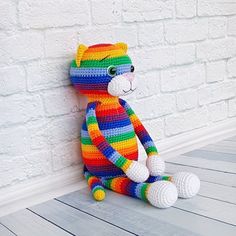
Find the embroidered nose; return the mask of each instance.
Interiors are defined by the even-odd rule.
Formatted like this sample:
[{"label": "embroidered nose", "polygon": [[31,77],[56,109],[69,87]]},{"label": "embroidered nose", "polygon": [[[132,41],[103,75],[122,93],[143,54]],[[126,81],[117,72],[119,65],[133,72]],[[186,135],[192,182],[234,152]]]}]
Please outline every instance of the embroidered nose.
[{"label": "embroidered nose", "polygon": [[131,82],[134,80],[134,74],[132,73],[126,73],[122,75]]}]

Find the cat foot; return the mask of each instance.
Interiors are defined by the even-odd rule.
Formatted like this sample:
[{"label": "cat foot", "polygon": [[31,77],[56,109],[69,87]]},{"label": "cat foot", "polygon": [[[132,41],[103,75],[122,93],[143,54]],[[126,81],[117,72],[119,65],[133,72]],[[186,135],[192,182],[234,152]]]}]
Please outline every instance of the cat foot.
[{"label": "cat foot", "polygon": [[196,195],[198,192],[200,188],[200,182],[199,178],[195,174],[186,172],[179,172],[175,174],[174,174],[172,178],[172,181],[176,186],[178,192],[178,196],[182,198],[190,198]]},{"label": "cat foot", "polygon": [[173,206],[176,201],[178,197],[178,193],[176,188],[175,185],[168,181],[160,181],[150,184],[150,186],[147,190],[147,198],[150,203],[154,206],[158,208],[167,208]]}]

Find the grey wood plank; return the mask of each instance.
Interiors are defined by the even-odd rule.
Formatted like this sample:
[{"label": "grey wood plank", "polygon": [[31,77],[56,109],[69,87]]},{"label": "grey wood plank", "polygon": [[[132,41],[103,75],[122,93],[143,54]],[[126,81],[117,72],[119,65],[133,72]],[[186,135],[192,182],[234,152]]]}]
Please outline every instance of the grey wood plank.
[{"label": "grey wood plank", "polygon": [[215,199],[221,201],[230,202],[228,203],[236,204],[236,188],[230,187],[212,183],[201,181],[201,185],[199,193],[199,195]]},{"label": "grey wood plank", "polygon": [[113,224],[126,229],[133,232],[138,235],[147,235],[151,236],[160,235],[196,235],[180,226],[176,226],[171,223],[163,221],[162,219],[156,219],[149,217],[148,218],[142,213],[135,214],[131,211],[123,207],[117,207],[116,202],[110,202],[106,200],[99,203],[94,201],[87,190],[84,192],[76,192],[59,198],[58,200],[76,208],[87,212],[105,220]]},{"label": "grey wood plank", "polygon": [[[144,202],[109,191],[107,191],[107,197],[103,202],[97,203],[92,200],[87,189],[82,189],[82,190],[60,197],[59,200],[75,207],[91,213],[100,217],[104,217],[105,219],[128,228],[136,228],[138,235],[149,235],[150,231],[154,235],[190,235],[194,234],[201,235],[235,235],[235,228],[231,225],[219,222],[215,220],[200,216],[194,213],[190,213],[185,210],[174,208],[164,209],[158,209]],[[126,216],[124,220],[124,215]],[[172,227],[177,227],[176,229]]]},{"label": "grey wood plank", "polygon": [[203,169],[196,167],[186,166],[169,163],[167,161],[166,166],[166,168],[167,172],[172,173],[174,173],[180,171],[185,171],[194,173],[199,176],[200,180],[204,180],[205,181],[219,184],[229,186],[236,187],[236,175],[234,174],[225,173],[216,171]]},{"label": "grey wood plank", "polygon": [[236,155],[236,142],[225,140],[217,143],[216,143],[208,145],[204,147],[200,148],[200,150],[204,150],[213,151],[221,153],[225,153],[232,154]]},{"label": "grey wood plank", "polygon": [[227,138],[226,140],[233,141],[235,141],[236,143],[236,136],[232,136],[234,137]]},{"label": "grey wood plank", "polygon": [[221,221],[226,223],[231,224],[236,226],[236,220],[235,216],[236,210],[236,205],[225,202],[220,201],[200,196],[196,196],[190,199],[179,199],[175,205],[175,207],[195,213],[204,216]]},{"label": "grey wood plank", "polygon": [[102,220],[85,213],[69,206],[55,200],[51,200],[42,204],[32,207],[30,209],[51,222],[65,229],[75,235],[83,236],[92,235],[112,235],[116,236],[120,235],[129,236],[134,234],[128,232],[111,224],[107,223]]},{"label": "grey wood plank", "polygon": [[0,235],[3,236],[15,236],[15,234],[14,234],[10,231],[3,225],[0,223]]},{"label": "grey wood plank", "polygon": [[204,169],[214,170],[231,173],[236,173],[236,163],[220,161],[216,160],[211,160],[198,158],[181,155],[181,156],[176,157],[169,160],[168,159],[168,163],[173,163],[191,166],[194,167],[198,167]]},{"label": "grey wood plank", "polygon": [[213,160],[223,161],[227,162],[231,162],[236,163],[236,155],[234,154],[227,153],[223,153],[212,151],[198,149],[193,151],[185,153],[184,155],[187,156],[200,158],[204,159]]},{"label": "grey wood plank", "polygon": [[17,235],[20,236],[43,236],[41,235],[53,236],[57,235],[58,236],[70,236],[72,235],[45,220],[29,211],[25,209],[15,213],[0,218],[0,222],[4,225],[6,226]]}]

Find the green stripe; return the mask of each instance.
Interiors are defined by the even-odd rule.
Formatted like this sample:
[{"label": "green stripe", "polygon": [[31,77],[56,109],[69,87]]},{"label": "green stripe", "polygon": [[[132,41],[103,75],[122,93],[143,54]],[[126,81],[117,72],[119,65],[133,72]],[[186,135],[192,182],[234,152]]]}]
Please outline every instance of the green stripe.
[{"label": "green stripe", "polygon": [[118,159],[115,163],[116,166],[120,168],[123,167],[128,160],[122,156],[118,158]]},{"label": "green stripe", "polygon": [[97,185],[94,189],[92,189],[93,194],[94,193],[99,190],[103,190],[104,192],[104,188],[100,186]]},{"label": "green stripe", "polygon": [[158,152],[156,148],[157,147],[152,146],[150,148],[149,146],[146,150],[146,153],[149,154],[149,153],[154,152],[158,153]]},{"label": "green stripe", "polygon": [[112,179],[108,179],[104,181],[104,184],[106,188],[111,189],[111,184],[113,179],[111,178]]},{"label": "green stripe", "polygon": [[135,113],[134,112],[131,108],[127,109],[126,111],[128,115],[129,116],[130,116]]},{"label": "green stripe", "polygon": [[[80,68],[85,68],[90,67],[88,68],[95,67],[100,67],[105,68],[111,65],[119,65],[128,64],[132,64],[131,59],[127,56],[120,56],[122,57],[110,58],[106,59],[101,61],[101,62],[98,60],[87,60],[81,61]],[[71,67],[77,67],[75,60],[73,60],[71,64]]]},{"label": "green stripe", "polygon": [[[125,134],[115,136],[107,137],[106,139],[110,144],[112,143],[124,141],[135,137],[135,134],[132,130],[131,132],[123,133]],[[82,144],[87,145],[92,145],[92,142],[90,137],[82,137],[81,140]]]},{"label": "green stripe", "polygon": [[87,119],[87,125],[92,124],[96,124],[97,122],[97,121],[96,117],[92,116],[89,116]]},{"label": "green stripe", "polygon": [[141,199],[145,201],[147,201],[146,192],[147,189],[149,184],[145,183],[144,183],[141,189]]}]

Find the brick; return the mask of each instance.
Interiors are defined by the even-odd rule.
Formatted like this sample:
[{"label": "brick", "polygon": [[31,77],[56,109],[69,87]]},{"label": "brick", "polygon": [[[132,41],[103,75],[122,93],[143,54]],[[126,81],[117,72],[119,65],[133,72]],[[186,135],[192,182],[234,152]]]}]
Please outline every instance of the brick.
[{"label": "brick", "polygon": [[70,61],[62,60],[43,60],[39,61],[36,61],[28,64],[26,68],[27,70],[27,87],[29,91],[34,91],[53,88],[62,86],[70,84],[68,73]]},{"label": "brick", "polygon": [[215,62],[207,63],[207,82],[211,83],[212,82],[221,81],[225,79],[226,75],[226,66],[225,61],[219,61]]},{"label": "brick", "polygon": [[228,111],[229,117],[233,117],[236,116],[236,98],[232,99],[230,99],[228,105]]},{"label": "brick", "polygon": [[196,16],[196,0],[176,0],[176,16],[179,18],[190,18]]},{"label": "brick", "polygon": [[175,49],[176,57],[176,65],[178,65],[192,63],[195,61],[195,45],[191,44],[183,44],[179,45],[176,45]]},{"label": "brick", "polygon": [[198,15],[201,16],[206,16],[225,15],[231,15],[236,13],[235,2],[233,1],[217,0],[198,0]]},{"label": "brick", "polygon": [[43,0],[36,2],[33,0],[19,0],[19,19],[21,24],[23,28],[36,28],[57,27],[79,25],[84,25],[88,23],[89,19],[88,14],[89,16],[89,11],[88,2],[84,0],[71,0],[68,5],[68,1],[64,0],[59,1],[53,0]]},{"label": "brick", "polygon": [[177,114],[171,115],[165,118],[165,131],[167,136],[171,136],[174,135],[188,131],[206,126],[208,119],[208,114],[207,110],[204,106],[203,108],[196,109]]},{"label": "brick", "polygon": [[174,95],[161,95],[159,96],[151,97],[136,101],[132,107],[136,113],[142,120],[155,118],[159,117],[172,113],[176,110],[176,106],[175,99]]},{"label": "brick", "polygon": [[23,155],[27,153],[29,153],[30,149],[29,140],[29,133],[26,127],[11,127],[9,128],[2,128],[0,131],[0,154],[3,155],[14,156]]},{"label": "brick", "polygon": [[177,106],[178,110],[183,111],[189,109],[191,109],[197,106],[198,102],[198,95],[196,90],[194,90],[190,89],[192,90],[187,90],[182,92],[178,92],[176,95]]},{"label": "brick", "polygon": [[78,138],[80,134],[80,128],[82,125],[83,119],[84,117],[80,114],[72,114],[74,115],[69,115],[61,117],[59,117],[55,120],[51,120],[44,129],[45,129],[44,133],[48,135],[48,141],[52,146],[57,145],[64,142],[69,142],[73,140]]},{"label": "brick", "polygon": [[49,135],[50,135],[47,128],[48,127],[48,123],[49,121],[42,119],[34,121],[33,121],[29,123],[24,127],[26,127],[28,131],[29,141],[28,140],[31,150],[49,150],[50,148]]},{"label": "brick", "polygon": [[189,20],[184,20],[172,22],[166,22],[165,25],[165,31],[166,35],[165,36],[168,43],[174,44],[184,42],[190,42],[199,40],[203,40],[207,38],[208,31],[206,19],[199,19],[191,20],[193,19]]},{"label": "brick", "polygon": [[229,59],[227,63],[228,76],[231,77],[236,77],[236,57]]},{"label": "brick", "polygon": [[151,137],[154,141],[160,140],[164,138],[164,124],[162,119],[154,119],[156,120],[152,120],[144,121],[143,124],[144,125],[146,129],[149,133]]},{"label": "brick", "polygon": [[159,93],[160,89],[159,87],[160,81],[160,76],[159,72],[153,71],[148,72],[143,74],[138,74],[136,75],[137,87],[136,94],[137,98],[139,98],[151,96],[156,94]]},{"label": "brick", "polygon": [[232,57],[234,54],[235,56],[236,48],[236,39],[231,38],[228,38],[224,39],[219,39],[213,40],[206,42],[199,43],[197,46],[197,58],[204,61],[211,60],[209,61],[213,60],[226,59]]},{"label": "brick", "polygon": [[60,170],[67,167],[78,164],[82,162],[81,157],[80,145],[80,141],[78,140],[74,140],[74,141],[66,143],[63,143],[56,146],[52,149],[52,162],[53,170],[56,171]]},{"label": "brick", "polygon": [[[137,46],[137,31],[135,27],[131,26],[114,27],[107,30],[107,26],[105,27],[101,26],[99,27],[94,27],[88,30],[89,29],[81,29],[78,33],[79,41],[86,45],[91,45],[99,43],[107,42],[111,42],[115,43],[120,41],[128,44],[129,48],[132,47]],[[90,36],[93,35],[93,37]]]},{"label": "brick", "polygon": [[42,102],[40,96],[36,95],[29,96],[23,95],[13,95],[9,97],[5,97],[0,100],[0,111],[1,117],[0,122],[0,126],[9,126],[9,125],[21,123],[26,122],[32,120],[38,119],[43,116],[43,109]]},{"label": "brick", "polygon": [[205,78],[205,72],[204,65],[200,64],[199,64],[187,66],[173,68],[166,70],[162,71],[161,78],[161,91],[166,92],[176,91],[198,86],[202,84],[204,82]]},{"label": "brick", "polygon": [[222,102],[211,104],[208,106],[208,109],[210,120],[214,122],[223,120],[227,118],[227,105],[225,101],[222,101]]},{"label": "brick", "polygon": [[25,72],[23,68],[20,66],[7,66],[9,67],[4,67],[0,68],[0,95],[9,95],[20,92],[24,91],[26,86]]},{"label": "brick", "polygon": [[148,3],[144,0],[136,1],[130,0],[128,0],[123,2],[123,10],[124,10],[123,14],[123,18],[125,22],[149,21],[154,21],[156,20],[172,18],[174,10],[174,1],[172,0],[162,0],[158,1],[154,0],[149,0]]},{"label": "brick", "polygon": [[101,0],[93,0],[91,3],[92,18],[92,22],[95,24],[103,24],[120,22],[121,18],[122,5],[122,1],[120,0],[111,1]]},{"label": "brick", "polygon": [[15,156],[10,158],[8,157],[1,158],[2,165],[0,167],[0,187],[1,187],[14,183],[19,183],[25,180],[27,180],[33,177],[40,176],[42,176],[50,173],[51,171],[50,157],[50,153],[45,151],[40,151],[42,152],[34,153],[30,154],[26,156]]},{"label": "brick", "polygon": [[228,19],[228,35],[236,36],[236,16],[234,16],[229,18]]},{"label": "brick", "polygon": [[46,114],[48,117],[62,115],[72,113],[77,106],[80,106],[80,98],[73,87],[67,87],[65,88],[61,88],[55,89],[51,91],[45,91],[43,95],[43,97],[45,109]]},{"label": "brick", "polygon": [[43,56],[43,36],[41,33],[35,32],[18,32],[20,33],[13,34],[0,39],[0,52],[1,56],[0,59],[0,63],[12,63],[16,61],[26,61],[39,58]]},{"label": "brick", "polygon": [[145,49],[135,51],[134,55],[132,55],[133,63],[136,67],[136,71],[140,71],[158,69],[164,68],[175,64],[175,49],[172,47],[159,47],[159,48],[144,50]]},{"label": "brick", "polygon": [[0,2],[0,16],[1,14],[0,23],[0,29],[11,29],[16,25],[17,21],[17,14],[16,7],[15,3],[10,0],[5,0]]},{"label": "brick", "polygon": [[73,57],[76,51],[78,42],[77,35],[75,30],[71,31],[72,30],[67,31],[67,30],[60,31],[56,30],[58,31],[50,31],[46,32],[45,37],[45,56],[48,57]]},{"label": "brick", "polygon": [[223,100],[229,99],[235,97],[235,91],[236,91],[235,87],[235,83],[231,82],[223,82],[221,83],[220,83],[209,85],[206,87],[200,88],[198,92],[199,100],[199,104],[202,105],[208,104],[216,102]]},{"label": "brick", "polygon": [[163,24],[161,23],[156,23],[154,24],[144,24],[140,26],[138,32],[139,44],[143,46],[148,45],[155,45],[163,43],[164,39],[164,33]]},{"label": "brick", "polygon": [[125,42],[130,47],[128,48],[134,47],[138,45],[137,29],[135,27],[131,26],[126,26],[124,27],[118,27],[114,28],[113,36],[112,40],[114,43],[117,42]]},{"label": "brick", "polygon": [[208,32],[209,38],[221,38],[225,36],[226,34],[226,18],[209,18],[208,21]]}]

